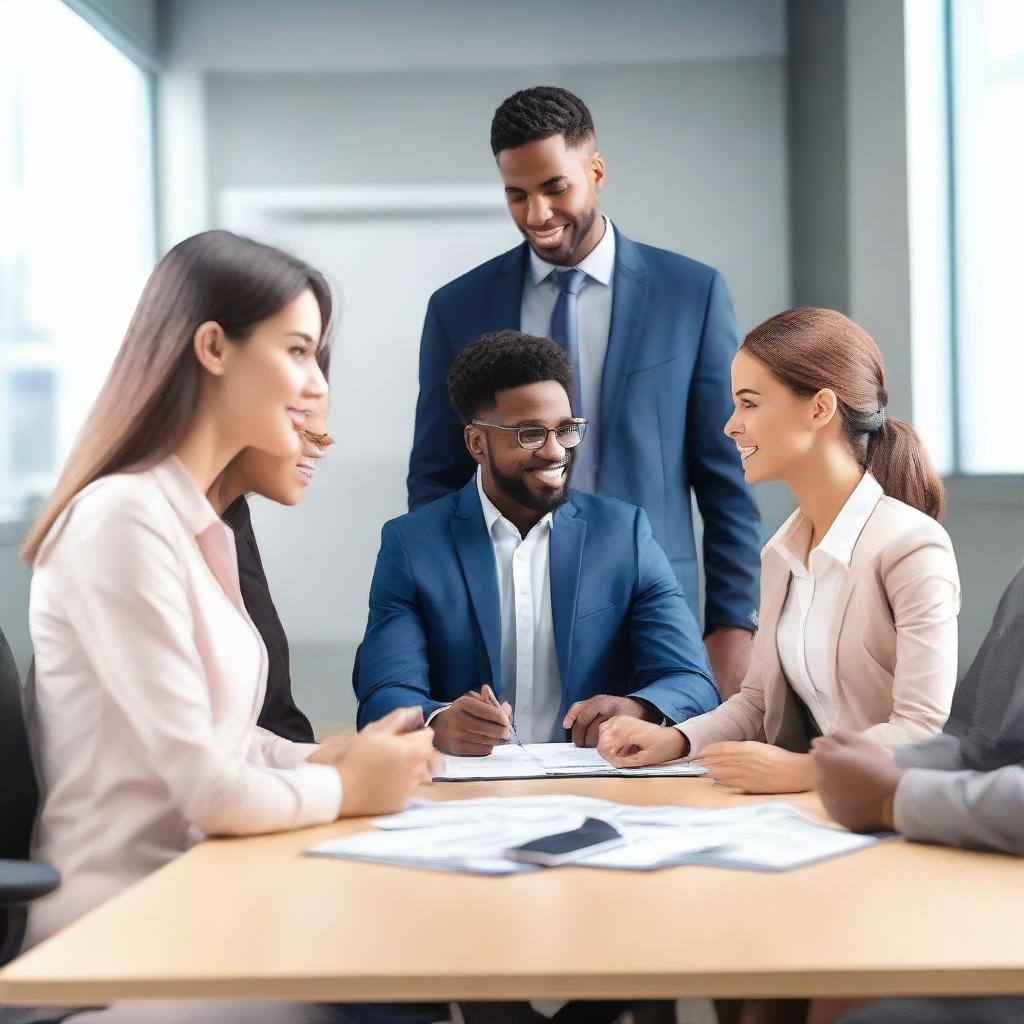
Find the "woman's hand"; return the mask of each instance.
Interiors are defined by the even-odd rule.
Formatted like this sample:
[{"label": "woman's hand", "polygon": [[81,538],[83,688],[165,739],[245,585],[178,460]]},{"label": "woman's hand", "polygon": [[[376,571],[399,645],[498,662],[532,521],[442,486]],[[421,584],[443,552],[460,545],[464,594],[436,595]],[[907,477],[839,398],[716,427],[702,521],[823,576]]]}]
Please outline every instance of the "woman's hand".
[{"label": "woman's hand", "polygon": [[339,734],[327,738],[306,758],[307,762],[320,764],[337,765],[344,757],[355,738],[355,733]]},{"label": "woman's hand", "polygon": [[813,765],[809,754],[797,754],[766,743],[751,741],[713,743],[696,754],[696,759],[707,767],[709,775],[717,782],[751,794],[792,793],[814,789],[815,781]]},{"label": "woman's hand", "polygon": [[688,740],[680,730],[643,721],[637,718],[622,716],[617,716],[600,723],[597,749],[599,754],[616,767],[636,767],[661,763],[677,759],[685,755],[688,747]]},{"label": "woman's hand", "polygon": [[339,771],[343,787],[341,816],[349,817],[392,813],[400,810],[421,782],[430,781],[439,763],[433,744],[433,730],[422,727],[423,718],[421,708],[397,709],[350,738],[347,744],[326,742],[309,758],[320,763],[330,763]]}]

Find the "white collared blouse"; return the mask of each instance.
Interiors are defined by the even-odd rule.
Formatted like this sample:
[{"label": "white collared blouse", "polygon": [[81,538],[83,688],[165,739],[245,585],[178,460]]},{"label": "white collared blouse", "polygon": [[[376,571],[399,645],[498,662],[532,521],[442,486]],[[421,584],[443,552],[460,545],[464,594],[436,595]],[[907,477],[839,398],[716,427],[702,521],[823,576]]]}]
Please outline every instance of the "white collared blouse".
[{"label": "white collared blouse", "polygon": [[786,679],[810,710],[822,732],[826,733],[838,724],[835,697],[835,668],[830,659],[830,633],[840,590],[851,561],[854,547],[870,516],[883,494],[882,488],[870,473],[865,473],[821,541],[809,554],[793,550],[791,535],[773,537],[769,544],[784,560],[791,572],[791,580],[777,631],[777,643],[781,663]]}]

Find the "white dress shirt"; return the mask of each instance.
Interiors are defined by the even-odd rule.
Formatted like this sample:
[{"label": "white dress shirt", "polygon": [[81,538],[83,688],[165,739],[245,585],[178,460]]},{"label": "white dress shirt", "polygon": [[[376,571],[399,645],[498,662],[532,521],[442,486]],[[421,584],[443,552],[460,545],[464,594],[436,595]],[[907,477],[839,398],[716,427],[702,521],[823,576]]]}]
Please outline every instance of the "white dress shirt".
[{"label": "white dress shirt", "polygon": [[822,732],[826,733],[837,724],[835,700],[835,665],[829,663],[830,636],[836,603],[858,539],[883,492],[881,487],[871,474],[866,472],[825,535],[803,563],[805,552],[795,552],[777,535],[770,543],[790,567],[791,579],[776,635],[777,646],[784,675],[797,694],[804,701]]},{"label": "white dress shirt", "polygon": [[[580,387],[584,413],[589,421],[585,443],[594,452],[599,451],[602,376],[610,332],[615,254],[615,233],[610,221],[604,217],[605,229],[602,238],[591,252],[574,268],[558,266],[544,261],[530,247],[529,252],[529,270],[524,285],[521,306],[521,329],[524,333],[545,337],[550,337],[551,321],[560,290],[552,273],[568,269],[579,269],[586,275],[577,298],[577,316],[580,358]],[[592,491],[593,486],[582,480],[574,480],[574,485]]]},{"label": "white dress shirt", "polygon": [[503,690],[513,707],[513,724],[522,743],[562,741],[563,733],[558,715],[561,703],[561,686],[552,616],[549,566],[550,539],[553,528],[553,514],[547,513],[523,539],[517,528],[501,514],[484,492],[481,471],[477,469],[477,487],[485,520],[494,552],[501,609],[501,669]]},{"label": "white dress shirt", "polygon": [[266,685],[267,659],[262,640],[246,612],[239,588],[234,539],[183,465],[172,456],[150,470],[104,476],[77,495],[49,533],[35,562],[30,601],[30,626],[36,659],[34,688],[29,696],[30,721],[41,768],[43,801],[32,852],[61,872],[61,887],[31,907],[28,942],[36,942],[169,861],[205,835],[265,833],[332,821],[341,810],[341,780],[335,768],[305,762],[313,746],[284,740],[256,727]]}]

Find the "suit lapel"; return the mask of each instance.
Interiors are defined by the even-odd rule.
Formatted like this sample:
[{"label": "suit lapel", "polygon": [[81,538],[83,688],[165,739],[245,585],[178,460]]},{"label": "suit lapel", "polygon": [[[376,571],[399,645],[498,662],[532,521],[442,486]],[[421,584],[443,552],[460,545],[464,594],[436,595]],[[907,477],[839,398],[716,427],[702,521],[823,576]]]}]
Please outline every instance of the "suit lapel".
[{"label": "suit lapel", "polygon": [[528,261],[527,244],[525,243],[505,254],[487,285],[488,302],[491,319],[491,329],[520,329],[522,297]]},{"label": "suit lapel", "polygon": [[832,674],[833,693],[838,697],[840,682],[838,670],[838,646],[847,610],[854,587],[870,556],[870,550],[876,547],[870,542],[865,544],[861,543],[865,536],[871,536],[874,513],[873,508],[854,546],[850,564],[845,570],[843,579],[836,601],[828,638],[827,663]]},{"label": "suit lapel", "polygon": [[573,700],[571,682],[573,631],[575,621],[583,552],[587,527],[571,499],[555,513],[550,542],[550,566],[549,570],[553,628],[562,689],[568,704]]},{"label": "suit lapel", "polygon": [[601,431],[599,464],[605,463],[608,447],[612,442],[621,408],[625,381],[631,362],[644,312],[648,289],[646,264],[636,244],[616,231],[616,253],[610,330],[601,386]]},{"label": "suit lapel", "polygon": [[488,678],[481,678],[480,683],[490,683],[497,694],[502,695],[501,668],[501,643],[500,602],[493,546],[487,531],[477,490],[475,475],[460,493],[455,515],[451,522],[452,535],[487,656]]}]

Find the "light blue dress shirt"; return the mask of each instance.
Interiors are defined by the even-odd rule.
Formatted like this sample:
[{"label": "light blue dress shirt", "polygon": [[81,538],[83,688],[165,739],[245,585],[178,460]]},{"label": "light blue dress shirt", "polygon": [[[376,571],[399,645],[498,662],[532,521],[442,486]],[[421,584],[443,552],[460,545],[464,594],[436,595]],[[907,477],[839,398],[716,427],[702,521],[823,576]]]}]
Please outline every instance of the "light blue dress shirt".
[{"label": "light blue dress shirt", "polygon": [[[587,275],[577,300],[580,359],[580,383],[581,395],[589,423],[584,443],[594,454],[599,450],[602,376],[610,332],[615,254],[615,233],[609,220],[604,218],[605,233],[592,251],[576,267]],[[559,288],[552,274],[565,268],[544,261],[530,248],[529,253],[529,270],[524,284],[521,308],[521,329],[524,333],[545,337],[550,336],[551,320],[559,293]],[[595,455],[591,480],[574,475],[571,486],[592,493],[596,490],[597,459]]]}]

